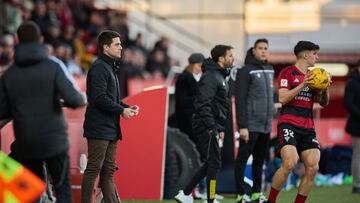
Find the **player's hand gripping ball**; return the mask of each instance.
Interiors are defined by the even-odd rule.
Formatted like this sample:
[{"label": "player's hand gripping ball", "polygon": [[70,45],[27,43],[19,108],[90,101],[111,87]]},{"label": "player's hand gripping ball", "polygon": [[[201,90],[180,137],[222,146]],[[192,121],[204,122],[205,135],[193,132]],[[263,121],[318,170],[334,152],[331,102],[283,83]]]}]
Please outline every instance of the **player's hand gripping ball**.
[{"label": "player's hand gripping ball", "polygon": [[309,76],[307,77],[311,78],[311,79],[308,84],[309,87],[315,90],[320,90],[320,91],[325,89],[330,85],[331,81],[331,77],[329,73],[325,69],[318,67],[314,67],[316,68],[311,69],[309,73],[308,72]]}]

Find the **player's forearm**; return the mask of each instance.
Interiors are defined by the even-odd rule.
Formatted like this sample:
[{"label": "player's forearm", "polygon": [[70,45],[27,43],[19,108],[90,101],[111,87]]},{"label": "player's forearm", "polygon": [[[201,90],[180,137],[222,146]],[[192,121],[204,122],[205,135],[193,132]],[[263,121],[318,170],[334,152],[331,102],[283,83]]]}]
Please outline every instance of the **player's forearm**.
[{"label": "player's forearm", "polygon": [[279,91],[279,102],[283,105],[284,105],[290,101],[296,96],[298,95],[300,91],[304,88],[305,84],[303,83],[301,83],[301,84],[294,88],[294,89],[286,91]]},{"label": "player's forearm", "polygon": [[325,90],[320,93],[319,104],[323,107],[327,106],[329,104],[329,100],[330,96],[329,93],[329,89],[327,89]]}]

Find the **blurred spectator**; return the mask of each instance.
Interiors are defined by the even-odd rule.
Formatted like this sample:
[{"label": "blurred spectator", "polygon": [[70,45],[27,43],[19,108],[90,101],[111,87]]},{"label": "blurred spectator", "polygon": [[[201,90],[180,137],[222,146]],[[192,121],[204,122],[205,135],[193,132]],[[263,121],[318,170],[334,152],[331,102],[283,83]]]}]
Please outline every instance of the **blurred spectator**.
[{"label": "blurred spectator", "polygon": [[129,37],[129,30],[127,22],[127,18],[126,13],[122,12],[122,13],[117,11],[113,11],[111,12],[107,12],[110,14],[108,15],[109,21],[109,28],[119,33],[121,38],[122,43],[124,47],[128,47],[129,45],[130,40]]},{"label": "blurred spectator", "polygon": [[124,70],[126,72],[127,78],[142,78],[146,77],[145,74],[144,70],[145,64],[145,58],[142,53],[141,51],[132,49],[130,48],[124,48],[122,52],[123,56],[122,55],[121,65],[120,63],[121,66]]},{"label": "blurred spectator", "polygon": [[154,78],[165,77],[166,77],[169,70],[164,64],[165,62],[165,56],[163,51],[159,49],[154,49],[150,54],[149,58],[147,60],[146,66],[146,70],[151,74],[152,74]]},{"label": "blurred spectator", "polygon": [[46,2],[46,7],[47,9],[46,13],[47,17],[50,22],[50,24],[57,25],[61,25],[61,22],[58,15],[57,4],[58,3],[54,0],[48,0],[44,2]]},{"label": "blurred spectator", "polygon": [[67,61],[66,56],[66,47],[67,45],[63,43],[58,44],[56,45],[54,50],[55,56],[59,59],[66,65]]},{"label": "blurred spectator", "polygon": [[133,54],[132,63],[135,70],[140,74],[141,72],[141,77],[145,79],[149,78],[150,76],[150,74],[149,73],[145,71],[146,60],[146,56],[140,50],[136,49],[134,51],[133,49]]},{"label": "blurred spectator", "polygon": [[[76,51],[76,52],[79,57],[80,62],[80,66],[83,70],[85,73],[89,68],[90,66],[96,55],[97,54],[93,52],[89,53],[87,50],[86,45],[83,39],[83,37],[85,34],[83,30],[78,30],[76,33],[75,39],[74,40],[74,44]],[[96,49],[96,45],[94,44],[91,45]],[[89,46],[91,46],[90,44]]]},{"label": "blurred spectator", "polygon": [[94,36],[95,37],[101,30],[105,30],[107,28],[106,25],[106,20],[103,14],[99,11],[96,11],[90,14],[89,24],[87,30],[89,32],[90,36]]},{"label": "blurred spectator", "polygon": [[83,74],[83,72],[80,66],[80,59],[76,53],[74,51],[69,45],[66,45],[66,52],[65,56],[66,58],[67,66],[69,73],[75,76],[82,76]]},{"label": "blurred spectator", "polygon": [[50,44],[45,44],[45,45],[47,49],[48,55],[51,56],[55,56],[55,54],[54,47]]},{"label": "blurred spectator", "polygon": [[76,25],[82,29],[86,29],[88,28],[89,18],[91,13],[95,10],[93,4],[94,4],[94,0],[69,0],[69,5],[71,9],[75,23]]},{"label": "blurred spectator", "polygon": [[148,55],[148,50],[144,47],[143,42],[142,34],[140,33],[139,32],[136,36],[136,37],[133,42],[132,41],[131,47],[141,50],[141,51],[145,57]]},{"label": "blurred spectator", "polygon": [[75,33],[76,35],[75,31],[76,31],[74,26],[71,24],[69,24],[65,26],[63,30],[64,30],[61,35],[61,41],[65,43],[70,46],[73,50],[73,52],[76,52],[75,45]]},{"label": "blurred spectator", "polygon": [[[166,77],[171,66],[177,63],[168,56],[169,40],[166,36],[159,39],[150,55],[148,50],[144,47],[141,33],[138,33],[134,40],[130,39],[127,15],[126,11],[120,11],[112,9],[101,10],[94,7],[94,0],[4,0],[0,2],[0,11],[2,14],[0,18],[0,34],[14,32],[23,19],[30,19],[36,23],[40,28],[50,55],[56,55],[55,48],[58,48],[57,54],[63,55],[71,52],[72,57],[70,61],[63,61],[67,64],[69,71],[76,75],[86,73],[97,54],[96,37],[100,30],[111,29],[116,31],[120,34],[123,47],[132,48],[127,52],[131,53],[129,57],[125,56],[126,62],[122,61],[124,68],[124,72],[127,78],[148,78],[158,79]],[[0,47],[0,65],[3,70],[5,64],[10,64],[13,47],[2,43]],[[71,47],[72,51],[68,50],[64,52],[63,48],[64,44]]]},{"label": "blurred spectator", "polygon": [[59,20],[63,29],[64,29],[68,26],[73,24],[74,22],[72,13],[70,9],[70,8],[65,0],[59,0],[61,1],[57,1],[56,8],[56,12]]},{"label": "blurred spectator", "polygon": [[52,46],[57,46],[62,43],[60,37],[61,31],[60,24],[58,23],[52,23],[48,25],[45,36],[45,43],[48,43],[54,45]]},{"label": "blurred spectator", "polygon": [[45,2],[41,0],[37,0],[35,3],[34,10],[33,9],[31,20],[35,22],[40,28],[41,31],[43,35],[46,35],[47,33],[47,28],[50,23],[50,22],[46,14],[46,6]]},{"label": "blurred spectator", "polygon": [[170,40],[166,37],[162,36],[164,37],[159,38],[161,39],[155,43],[154,49],[160,49],[164,54],[164,60],[163,65],[168,69],[176,64],[176,61],[169,56],[168,51],[170,44]]},{"label": "blurred spectator", "polygon": [[21,5],[19,1],[20,0],[3,0],[0,4],[0,10],[2,14],[0,18],[0,35],[7,33],[14,34],[15,34],[18,27],[22,22],[22,16]]},{"label": "blurred spectator", "polygon": [[355,69],[350,75],[348,82],[346,86],[344,98],[344,102],[345,106],[349,113],[349,116],[346,125],[346,132],[352,135],[353,150],[352,161],[352,165],[353,187],[353,193],[360,194],[360,96],[359,98],[360,92],[360,60],[359,60]]},{"label": "blurred spectator", "polygon": [[5,66],[6,66],[13,62],[14,51],[15,39],[13,35],[7,34],[8,35],[4,35],[0,40],[1,45],[0,46],[2,46],[2,51],[0,51],[0,65]]},{"label": "blurred spectator", "polygon": [[68,71],[71,75],[81,76],[83,74],[81,69],[75,61],[75,56],[71,47],[68,45],[64,43],[60,44],[55,48],[55,56],[62,61],[65,65]]}]

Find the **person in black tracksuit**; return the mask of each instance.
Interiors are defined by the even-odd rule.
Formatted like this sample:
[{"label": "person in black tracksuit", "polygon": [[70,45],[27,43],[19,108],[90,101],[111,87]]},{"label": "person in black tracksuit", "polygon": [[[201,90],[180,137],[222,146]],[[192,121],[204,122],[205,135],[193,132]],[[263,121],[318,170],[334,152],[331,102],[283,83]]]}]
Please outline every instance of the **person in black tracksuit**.
[{"label": "person in black tracksuit", "polygon": [[66,76],[60,65],[48,57],[47,50],[45,46],[40,43],[41,36],[39,27],[32,21],[21,24],[17,31],[19,42],[15,49],[15,62],[4,74],[0,79],[0,120],[7,119],[12,119],[15,136],[15,140],[11,147],[14,158],[24,165],[39,177],[44,179],[43,168],[43,163],[46,163],[50,175],[57,194],[57,202],[64,202],[71,203],[72,200],[69,171],[69,155],[68,157],[69,143],[67,129],[67,125],[61,108],[62,106],[60,99],[63,99],[65,105],[71,108],[76,108],[85,105],[86,101],[84,96],[77,90]]},{"label": "person in black tracksuit", "polygon": [[251,197],[252,201],[259,202],[261,187],[261,181],[263,164],[268,147],[272,125],[272,118],[274,110],[273,93],[273,81],[274,71],[272,66],[267,62],[268,50],[268,41],[265,39],[258,39],[255,43],[253,48],[248,49],[245,61],[245,66],[237,71],[235,86],[236,118],[240,133],[240,142],[234,171],[236,181],[237,201],[240,203],[245,202],[244,197],[245,191],[244,172],[248,158],[252,153],[253,157],[252,170],[253,184]]},{"label": "person in black tracksuit", "polygon": [[348,82],[345,89],[344,102],[345,106],[349,113],[349,116],[347,121],[345,130],[352,136],[353,153],[352,158],[352,165],[353,187],[353,193],[360,194],[360,60],[359,60],[355,69],[355,70],[351,72]]},{"label": "person in black tracksuit", "polygon": [[207,197],[209,203],[214,201],[216,189],[216,176],[221,166],[221,158],[219,142],[222,142],[224,135],[226,120],[230,112],[230,106],[229,89],[227,81],[225,79],[228,74],[228,68],[232,67],[234,61],[232,51],[232,47],[224,45],[216,45],[211,52],[211,58],[207,59],[203,62],[203,74],[198,84],[194,103],[195,111],[193,115],[193,134],[197,137],[200,148],[200,154],[203,161],[203,164],[192,179],[185,188],[184,191],[180,190],[178,195],[175,196],[175,199],[180,202],[187,203],[192,203],[192,198],[190,193],[200,180],[207,176]]}]

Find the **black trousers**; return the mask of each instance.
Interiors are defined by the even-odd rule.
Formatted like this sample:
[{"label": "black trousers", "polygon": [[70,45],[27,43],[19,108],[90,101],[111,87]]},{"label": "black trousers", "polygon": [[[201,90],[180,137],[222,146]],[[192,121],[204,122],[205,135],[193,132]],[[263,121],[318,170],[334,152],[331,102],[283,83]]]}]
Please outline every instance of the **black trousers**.
[{"label": "black trousers", "polygon": [[72,197],[70,181],[69,166],[69,159],[68,152],[66,151],[64,152],[52,157],[44,159],[27,159],[20,157],[16,155],[15,158],[17,160],[36,175],[43,180],[49,177],[44,177],[44,172],[43,168],[45,162],[46,163],[47,169],[48,174],[50,174],[53,186],[54,186],[57,200],[55,201],[58,203],[72,203]]},{"label": "black trousers", "polygon": [[216,133],[211,134],[205,129],[201,126],[197,126],[195,121],[194,131],[194,135],[196,135],[198,144],[197,145],[203,162],[202,166],[201,166],[187,185],[184,190],[184,192],[186,195],[190,194],[195,187],[203,178],[207,177],[207,196],[208,202],[212,202],[215,198],[216,186],[216,178],[217,174],[221,168],[221,150],[220,150],[218,138]]},{"label": "black trousers", "polygon": [[249,132],[249,140],[246,144],[241,138],[240,141],[237,158],[235,164],[235,169],[234,169],[237,193],[241,195],[245,194],[245,188],[244,175],[246,164],[248,159],[251,154],[253,155],[252,169],[253,185],[252,189],[252,193],[256,193],[261,191],[261,187],[263,167],[264,160],[266,155],[267,155],[269,142],[270,138],[270,134],[268,132],[267,134],[255,132]]}]

